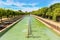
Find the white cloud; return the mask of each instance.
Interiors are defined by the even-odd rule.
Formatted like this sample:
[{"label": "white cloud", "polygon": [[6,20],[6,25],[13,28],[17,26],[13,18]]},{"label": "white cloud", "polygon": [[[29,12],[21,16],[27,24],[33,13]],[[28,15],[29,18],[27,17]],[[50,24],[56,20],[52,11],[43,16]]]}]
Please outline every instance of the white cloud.
[{"label": "white cloud", "polygon": [[1,0],[0,1],[0,6],[4,4],[5,3]]},{"label": "white cloud", "polygon": [[13,5],[14,4],[13,0],[7,0],[5,3],[5,5]]},{"label": "white cloud", "polygon": [[34,7],[34,6],[38,4],[36,3],[27,3],[29,4],[25,3],[15,2],[12,0],[8,0],[5,2],[1,0],[0,1],[0,5],[4,4],[2,5],[9,5],[7,6],[11,5],[15,5],[19,7],[20,7],[24,5],[29,5]]},{"label": "white cloud", "polygon": [[40,8],[36,7],[31,7],[33,8],[28,7],[26,8],[22,8],[22,11],[26,12],[24,11],[26,11],[30,12],[34,10],[38,10]]},{"label": "white cloud", "polygon": [[52,2],[50,2],[50,4],[47,5],[49,6],[55,3],[60,3],[60,0],[52,0]]},{"label": "white cloud", "polygon": [[27,5],[25,3],[21,3],[17,2],[12,5],[14,5],[18,7],[23,7],[23,5]]},{"label": "white cloud", "polygon": [[[15,2],[12,0],[8,0],[5,2],[1,0],[0,1],[0,5],[5,6],[3,5],[8,6],[14,5],[18,7],[16,8],[19,8],[23,11],[28,11],[29,12],[30,11],[40,9],[38,7],[34,7],[38,4],[36,3],[27,3],[29,4],[25,3]],[[28,6],[29,5],[33,7],[23,7],[24,5]]]},{"label": "white cloud", "polygon": [[39,3],[29,3],[31,4],[26,4],[24,5],[29,5],[33,6],[33,7],[37,5]]}]

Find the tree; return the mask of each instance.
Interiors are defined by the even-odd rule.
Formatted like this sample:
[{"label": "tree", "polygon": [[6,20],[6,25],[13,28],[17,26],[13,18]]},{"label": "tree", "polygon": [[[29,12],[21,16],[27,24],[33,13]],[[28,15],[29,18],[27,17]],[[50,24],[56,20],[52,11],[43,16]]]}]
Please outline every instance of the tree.
[{"label": "tree", "polygon": [[4,9],[0,8],[0,18],[2,23],[2,16],[5,16],[5,12]]},{"label": "tree", "polygon": [[60,8],[56,8],[53,12],[53,20],[56,21],[57,19],[56,20],[57,16],[60,16]]}]

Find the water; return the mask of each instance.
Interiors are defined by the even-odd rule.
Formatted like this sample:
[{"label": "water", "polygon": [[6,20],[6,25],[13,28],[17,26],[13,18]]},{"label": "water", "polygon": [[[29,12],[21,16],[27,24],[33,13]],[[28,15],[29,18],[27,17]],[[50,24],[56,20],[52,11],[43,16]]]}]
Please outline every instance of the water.
[{"label": "water", "polygon": [[[45,25],[37,20],[32,16],[25,16],[24,19],[19,22],[15,25],[8,31],[1,37],[0,36],[0,40],[60,40],[60,36],[58,36],[55,32],[50,29]],[[28,38],[27,39],[28,34],[29,32],[29,35],[32,35]]]}]

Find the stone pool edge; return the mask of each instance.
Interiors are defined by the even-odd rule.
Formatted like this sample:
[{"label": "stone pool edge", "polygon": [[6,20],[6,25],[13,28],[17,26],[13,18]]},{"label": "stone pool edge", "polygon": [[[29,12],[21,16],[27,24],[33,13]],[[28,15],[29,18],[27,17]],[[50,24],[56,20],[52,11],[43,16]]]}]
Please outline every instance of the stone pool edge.
[{"label": "stone pool edge", "polygon": [[49,28],[55,32],[56,34],[60,35],[60,32],[53,28],[49,25],[37,18],[39,17],[35,15],[31,15],[34,17],[39,21],[43,23],[45,25],[49,27],[47,28]]},{"label": "stone pool edge", "polygon": [[13,26],[24,18],[24,16],[21,18],[9,25],[5,28],[0,31],[0,37],[5,33],[11,28],[13,27],[11,26]]}]

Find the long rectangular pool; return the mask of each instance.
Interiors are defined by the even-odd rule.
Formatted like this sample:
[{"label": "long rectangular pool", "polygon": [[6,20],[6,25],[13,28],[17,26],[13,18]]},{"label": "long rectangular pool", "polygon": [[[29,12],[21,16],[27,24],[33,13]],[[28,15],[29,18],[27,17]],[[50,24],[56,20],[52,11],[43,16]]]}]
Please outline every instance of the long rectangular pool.
[{"label": "long rectangular pool", "polygon": [[[23,19],[15,25],[2,36],[1,35],[0,40],[60,40],[60,36],[57,35],[54,31],[50,29],[45,25],[32,16],[25,16],[24,19]],[[29,21],[30,20],[31,22],[30,21],[31,25],[30,24],[31,28],[31,37],[27,38],[28,34]],[[31,20],[29,19],[30,17],[31,19]]]}]

